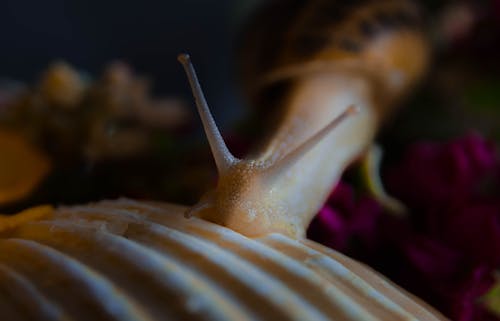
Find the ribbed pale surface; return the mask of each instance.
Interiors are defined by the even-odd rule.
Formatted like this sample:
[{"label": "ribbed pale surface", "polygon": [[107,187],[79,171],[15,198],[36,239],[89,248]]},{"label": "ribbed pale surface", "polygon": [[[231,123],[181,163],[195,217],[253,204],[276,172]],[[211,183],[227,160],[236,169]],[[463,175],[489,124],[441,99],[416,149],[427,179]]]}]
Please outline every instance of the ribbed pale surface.
[{"label": "ribbed pale surface", "polygon": [[445,320],[443,318],[366,267],[338,253],[308,240],[299,241],[275,234],[258,239],[250,239],[223,227],[194,218],[188,220],[183,217],[184,208],[167,204],[145,203],[122,199],[118,201],[106,201],[91,205],[58,209],[51,218],[23,225],[7,238],[0,239],[0,320],[284,320]]}]

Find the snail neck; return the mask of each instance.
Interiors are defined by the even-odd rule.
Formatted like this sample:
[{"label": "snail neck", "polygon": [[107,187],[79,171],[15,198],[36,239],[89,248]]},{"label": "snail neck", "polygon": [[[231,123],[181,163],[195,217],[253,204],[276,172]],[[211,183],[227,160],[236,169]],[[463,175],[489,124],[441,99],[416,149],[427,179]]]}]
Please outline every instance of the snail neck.
[{"label": "snail neck", "polygon": [[326,136],[312,149],[308,152],[292,166],[284,171],[277,179],[274,186],[274,196],[286,209],[286,220],[293,218],[297,220],[294,224],[297,230],[292,233],[303,235],[310,222],[324,203],[332,188],[338,181],[345,168],[357,158],[368,146],[373,139],[377,128],[378,118],[373,106],[371,88],[370,84],[365,78],[350,74],[333,75],[330,73],[318,74],[310,76],[299,81],[291,92],[287,100],[288,107],[276,132],[256,159],[274,162],[285,155],[326,125],[345,110],[346,106],[353,105],[359,109],[359,114],[347,120]]},{"label": "snail neck", "polygon": [[[201,201],[187,211],[186,216],[195,215],[227,227],[246,235],[254,237],[272,233],[281,233],[298,238],[304,236],[306,228],[323,203],[345,167],[357,157],[372,140],[377,124],[377,115],[372,106],[371,84],[365,77],[352,73],[338,73],[320,72],[301,77],[284,103],[287,108],[277,129],[263,150],[255,157],[241,160],[234,157],[227,148],[216,126],[188,55],[180,55],[179,59],[185,69],[192,87],[199,113],[221,177],[215,190],[208,192]],[[347,117],[356,113],[360,114],[345,121]]]},{"label": "snail neck", "polygon": [[[275,133],[260,152],[249,160],[242,160],[229,171],[221,176],[217,187],[209,197],[210,207],[200,215],[204,218],[228,227],[245,235],[254,237],[272,233],[280,233],[295,237],[303,237],[307,227],[324,202],[343,171],[367,146],[374,136],[377,121],[370,102],[370,85],[363,78],[350,75],[332,75],[327,73],[314,75],[300,80],[285,102],[287,109],[281,120]],[[349,112],[346,108],[352,105],[358,106],[358,115],[341,122],[338,117],[343,118]],[[297,151],[303,152],[297,156]]]},{"label": "snail neck", "polygon": [[[356,117],[341,125],[324,138],[308,155],[326,152],[329,159],[345,158],[348,162],[353,159],[347,152],[357,146],[367,144],[373,136],[373,132],[378,118],[373,105],[372,82],[365,77],[354,73],[341,73],[333,74],[329,72],[318,72],[298,79],[283,102],[287,106],[273,134],[262,148],[253,155],[252,159],[267,161],[275,161],[282,157],[327,125],[345,110],[347,106],[353,105],[357,107],[360,112]],[[305,158],[299,163],[305,166],[308,162]],[[369,123],[369,128],[360,127]]]}]

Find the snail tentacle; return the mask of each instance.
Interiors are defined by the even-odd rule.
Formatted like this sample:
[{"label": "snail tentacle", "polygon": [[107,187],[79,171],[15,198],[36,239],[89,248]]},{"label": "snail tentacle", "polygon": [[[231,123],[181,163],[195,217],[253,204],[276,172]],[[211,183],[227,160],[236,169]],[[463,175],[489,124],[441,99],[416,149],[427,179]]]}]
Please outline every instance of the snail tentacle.
[{"label": "snail tentacle", "polygon": [[389,194],[386,191],[383,184],[380,171],[383,153],[382,149],[379,145],[375,144],[370,147],[370,148],[364,157],[362,166],[363,176],[365,180],[369,191],[378,202],[390,213],[397,216],[404,216],[408,214],[408,208],[400,201]]},{"label": "snail tentacle", "polygon": [[184,217],[189,219],[195,216],[199,213],[213,206],[215,199],[213,194],[212,191],[209,191],[201,198],[199,202],[192,206],[187,209],[184,213]]},{"label": "snail tentacle", "polygon": [[190,56],[187,54],[182,54],[177,57],[179,61],[182,65],[187,75],[189,81],[200,117],[214,157],[219,174],[225,172],[239,160],[231,154],[218,129],[207,103],[194,68],[190,60]]},{"label": "snail tentacle", "polygon": [[331,122],[301,144],[282,158],[273,164],[266,171],[267,177],[276,177],[292,166],[319,143],[329,134],[342,123],[343,123],[346,118],[359,112],[359,109],[353,105],[350,106],[338,116],[334,118]]}]

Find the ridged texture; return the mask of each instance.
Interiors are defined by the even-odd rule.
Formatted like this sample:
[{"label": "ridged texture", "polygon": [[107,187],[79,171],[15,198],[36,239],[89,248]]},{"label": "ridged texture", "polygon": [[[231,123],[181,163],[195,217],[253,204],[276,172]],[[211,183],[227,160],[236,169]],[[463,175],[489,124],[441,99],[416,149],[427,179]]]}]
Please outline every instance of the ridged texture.
[{"label": "ridged texture", "polygon": [[[358,58],[357,67],[363,67],[367,60],[362,54],[372,46],[376,40],[390,33],[411,31],[418,34],[422,33],[422,17],[413,0],[356,0],[346,1],[324,0],[275,0],[273,1],[262,1],[262,5],[256,11],[240,37],[243,41],[239,47],[239,67],[243,85],[250,99],[257,99],[252,106],[266,110],[269,106],[269,96],[280,95],[274,90],[285,90],[279,86],[287,85],[286,80],[290,80],[304,75],[303,71],[296,74],[286,74],[271,81],[266,78],[278,70],[306,64],[318,59],[325,59],[324,54],[333,50],[344,53],[334,57],[335,64],[340,64],[346,58],[353,59]],[[259,97],[264,94],[265,98]]]},{"label": "ridged texture", "polygon": [[293,239],[277,234],[257,239],[250,239],[226,228],[194,218],[186,220],[182,214],[186,208],[167,204],[138,202],[121,198],[117,201],[104,201],[96,204],[58,209],[49,218],[24,224],[6,237],[0,240],[0,315],[2,320],[281,320],[446,320],[442,316],[366,267],[336,252],[310,241]]}]

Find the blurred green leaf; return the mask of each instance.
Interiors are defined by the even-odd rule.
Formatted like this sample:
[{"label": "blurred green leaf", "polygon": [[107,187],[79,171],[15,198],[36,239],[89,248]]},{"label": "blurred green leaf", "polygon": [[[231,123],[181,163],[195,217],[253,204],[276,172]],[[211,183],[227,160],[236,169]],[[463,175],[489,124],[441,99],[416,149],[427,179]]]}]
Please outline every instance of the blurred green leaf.
[{"label": "blurred green leaf", "polygon": [[500,80],[487,80],[476,83],[465,89],[463,96],[467,105],[472,106],[475,110],[480,111],[485,111],[492,112],[490,111],[500,112]]},{"label": "blurred green leaf", "polygon": [[500,280],[498,280],[497,284],[483,297],[483,301],[488,310],[497,316],[500,317]]}]

